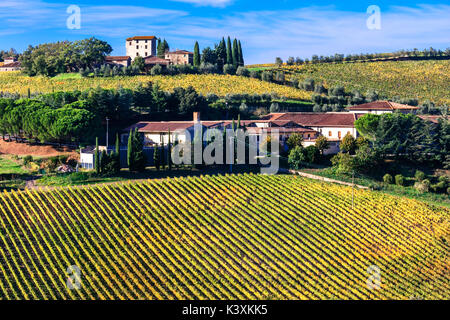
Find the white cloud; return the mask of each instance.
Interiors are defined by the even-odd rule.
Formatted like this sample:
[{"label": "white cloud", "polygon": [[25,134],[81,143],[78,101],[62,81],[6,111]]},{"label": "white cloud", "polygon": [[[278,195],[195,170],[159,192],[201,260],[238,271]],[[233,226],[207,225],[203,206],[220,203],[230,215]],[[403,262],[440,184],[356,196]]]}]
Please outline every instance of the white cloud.
[{"label": "white cloud", "polygon": [[233,0],[171,0],[169,1],[188,3],[193,4],[197,6],[207,6],[218,7],[223,8],[227,6],[233,2]]}]

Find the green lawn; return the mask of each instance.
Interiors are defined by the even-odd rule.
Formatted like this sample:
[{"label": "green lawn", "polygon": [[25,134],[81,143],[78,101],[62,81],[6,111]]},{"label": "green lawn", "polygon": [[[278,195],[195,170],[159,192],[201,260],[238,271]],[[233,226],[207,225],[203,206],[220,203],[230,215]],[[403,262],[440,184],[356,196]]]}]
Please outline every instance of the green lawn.
[{"label": "green lawn", "polygon": [[77,73],[62,73],[57,75],[52,79],[57,80],[61,80],[78,79],[82,79],[81,74]]},{"label": "green lawn", "polygon": [[29,172],[25,169],[24,169],[20,163],[13,160],[7,157],[0,157],[0,174],[26,174]]}]

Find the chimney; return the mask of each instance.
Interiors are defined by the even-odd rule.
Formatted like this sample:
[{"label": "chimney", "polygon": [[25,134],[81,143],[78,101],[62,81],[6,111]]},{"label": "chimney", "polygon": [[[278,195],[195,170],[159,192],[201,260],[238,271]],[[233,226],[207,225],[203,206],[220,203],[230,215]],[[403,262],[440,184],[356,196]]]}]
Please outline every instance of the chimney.
[{"label": "chimney", "polygon": [[199,123],[201,121],[200,116],[200,112],[193,112],[193,120],[195,123]]}]

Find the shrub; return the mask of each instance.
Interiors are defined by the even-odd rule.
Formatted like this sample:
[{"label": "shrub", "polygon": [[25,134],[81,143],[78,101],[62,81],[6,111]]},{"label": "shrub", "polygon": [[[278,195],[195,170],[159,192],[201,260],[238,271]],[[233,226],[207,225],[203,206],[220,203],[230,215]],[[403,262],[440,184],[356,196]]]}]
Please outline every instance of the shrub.
[{"label": "shrub", "polygon": [[25,166],[29,164],[29,163],[33,161],[33,157],[30,155],[28,155],[24,157],[23,160],[23,165]]},{"label": "shrub", "polygon": [[422,182],[417,182],[414,184],[414,188],[419,192],[424,193],[429,191],[429,186],[425,184]]},{"label": "shrub", "polygon": [[432,188],[433,192],[440,193],[440,192],[444,192],[445,188],[446,188],[446,184],[445,181],[441,181],[436,184],[432,185],[431,186],[431,190]]},{"label": "shrub", "polygon": [[378,183],[370,183],[369,185],[369,189],[374,191],[378,191],[382,189],[382,185],[381,187]]},{"label": "shrub", "polygon": [[274,102],[275,103],[272,103],[270,107],[270,111],[271,113],[275,113],[280,111],[280,108],[278,103]]},{"label": "shrub", "polygon": [[253,70],[251,71],[250,72],[250,76],[251,78],[260,79],[260,74],[257,70]]},{"label": "shrub", "polygon": [[224,74],[233,75],[237,72],[236,71],[235,67],[231,64],[225,64],[223,68],[223,72]]},{"label": "shrub", "polygon": [[309,146],[305,148],[306,161],[309,163],[317,163],[320,157],[320,152],[316,146],[312,145]]},{"label": "shrub", "polygon": [[399,174],[395,176],[395,181],[396,185],[400,186],[404,186],[405,180],[404,182],[404,177],[400,174]]},{"label": "shrub", "polygon": [[239,66],[236,72],[236,75],[241,76],[248,77],[250,74],[249,70],[247,68],[240,66]]},{"label": "shrub", "polygon": [[385,174],[383,177],[383,179],[384,183],[388,184],[392,184],[393,183],[393,179],[392,175],[388,174]]},{"label": "shrub", "polygon": [[303,137],[303,135],[296,133],[294,133],[290,135],[286,142],[290,150],[291,150],[297,146],[298,146],[302,147]]},{"label": "shrub", "polygon": [[268,82],[272,82],[273,78],[272,72],[268,71],[264,71],[261,75],[261,80],[264,81]]},{"label": "shrub", "polygon": [[302,163],[306,161],[305,153],[304,152],[304,148],[300,146],[296,146],[295,148],[290,151],[288,159],[289,167],[294,170],[298,170],[302,167]]},{"label": "shrub", "polygon": [[350,154],[346,153],[339,152],[338,154],[331,158],[331,161],[335,171],[338,174],[351,174],[354,170],[354,162],[352,157]]},{"label": "shrub", "polygon": [[163,72],[162,66],[158,64],[153,67],[152,67],[151,71],[151,75],[161,75]]},{"label": "shrub", "polygon": [[450,187],[448,187],[447,190],[447,194],[450,195]]},{"label": "shrub", "polygon": [[424,180],[426,176],[425,177],[425,173],[419,170],[417,170],[415,174],[415,176],[416,180],[420,182]]}]

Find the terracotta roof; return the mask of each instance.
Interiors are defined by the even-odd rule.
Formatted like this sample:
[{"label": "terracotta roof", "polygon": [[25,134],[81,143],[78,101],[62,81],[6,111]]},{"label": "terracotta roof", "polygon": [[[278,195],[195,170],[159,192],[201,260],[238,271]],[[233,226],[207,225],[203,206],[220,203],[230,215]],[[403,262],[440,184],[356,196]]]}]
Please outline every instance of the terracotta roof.
[{"label": "terracotta roof", "polygon": [[192,54],[193,56],[193,52],[190,52],[186,50],[177,50],[172,52],[168,52],[165,54]]},{"label": "terracotta roof", "polygon": [[157,38],[154,36],[133,36],[135,37],[131,37],[126,39],[127,41],[138,40],[151,40]]},{"label": "terracotta roof", "polygon": [[303,112],[294,112],[290,113],[280,113],[270,114],[264,118],[270,117],[268,118],[273,121],[283,120],[287,120],[292,121],[298,124],[303,126],[314,127],[314,126],[321,127],[353,127],[356,119],[356,115],[352,113],[344,112],[313,113]]},{"label": "terracotta roof", "polygon": [[131,59],[131,57],[127,56],[108,56],[104,59],[106,59],[106,61],[128,61],[126,60]]},{"label": "terracotta roof", "polygon": [[5,64],[4,63],[1,67],[0,65],[0,68],[5,68],[20,67],[21,65],[22,64],[18,61],[16,61],[11,63]]},{"label": "terracotta roof", "polygon": [[420,108],[413,106],[411,106],[407,105],[389,101],[373,101],[375,102],[371,102],[359,105],[352,106],[347,108],[349,110],[402,110],[415,110]]},{"label": "terracotta roof", "polygon": [[170,62],[171,61],[167,59],[163,59],[156,56],[151,56],[144,58],[145,62],[145,64],[169,64]]},{"label": "terracotta roof", "polygon": [[420,118],[424,120],[433,122],[434,123],[438,123],[439,118],[440,119],[444,119],[446,118],[442,116],[432,115],[419,115]]}]

